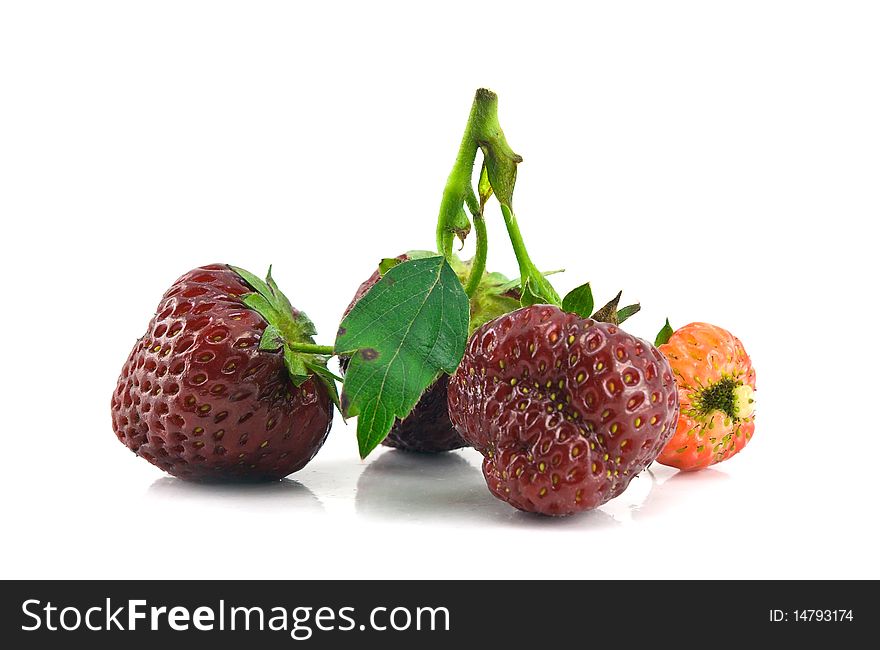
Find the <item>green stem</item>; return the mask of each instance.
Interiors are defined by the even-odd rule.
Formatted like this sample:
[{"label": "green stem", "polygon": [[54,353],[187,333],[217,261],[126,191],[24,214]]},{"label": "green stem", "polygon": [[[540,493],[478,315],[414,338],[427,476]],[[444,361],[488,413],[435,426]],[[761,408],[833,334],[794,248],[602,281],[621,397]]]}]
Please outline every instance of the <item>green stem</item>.
[{"label": "green stem", "polygon": [[448,177],[441,201],[436,231],[437,250],[448,259],[452,257],[453,243],[456,236],[464,239],[470,231],[471,225],[464,210],[465,204],[475,218],[478,213],[478,205],[472,185],[473,168],[477,151],[484,142],[497,140],[499,131],[497,113],[497,95],[485,89],[479,89],[476,93],[454,165]]},{"label": "green stem", "polygon": [[534,264],[529,256],[515,216],[509,206],[502,202],[501,207],[508,234],[519,266],[521,277],[525,283],[526,279],[531,284],[537,296],[547,301],[551,304],[561,305],[561,301],[556,291]]},{"label": "green stem", "polygon": [[465,290],[469,298],[473,296],[479,285],[486,268],[488,241],[486,225],[482,214],[480,213],[474,216],[474,223],[476,238],[476,249]]},{"label": "green stem", "polygon": [[314,354],[327,355],[331,356],[335,354],[333,346],[329,346],[307,343],[287,343],[287,347],[293,352],[310,353]]}]

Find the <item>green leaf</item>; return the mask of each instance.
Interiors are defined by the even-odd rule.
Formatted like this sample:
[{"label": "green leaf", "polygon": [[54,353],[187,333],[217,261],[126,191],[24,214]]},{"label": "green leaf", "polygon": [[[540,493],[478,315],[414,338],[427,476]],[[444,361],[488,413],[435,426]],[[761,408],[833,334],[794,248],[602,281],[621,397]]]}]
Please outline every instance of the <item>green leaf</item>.
[{"label": "green leaf", "polygon": [[347,353],[351,358],[344,381],[341,400],[343,415],[347,417],[358,416],[357,432],[360,453],[363,458],[386,437],[396,418],[405,418],[440,372],[452,373],[460,362],[468,335],[469,303],[461,283],[450,265],[441,257],[435,257],[406,261],[390,269],[357,304],[340,325],[335,345],[336,354]]},{"label": "green leaf", "polygon": [[664,326],[657,335],[655,339],[655,346],[659,346],[664,344],[668,342],[672,335],[673,335],[674,331],[669,322],[668,318],[667,318]]},{"label": "green leaf", "polygon": [[395,258],[383,258],[380,262],[378,266],[378,270],[380,277],[384,276],[387,272],[387,271],[396,266],[402,262],[402,260]]},{"label": "green leaf", "polygon": [[565,311],[576,314],[584,318],[588,318],[592,314],[594,303],[591,287],[589,282],[588,282],[570,291],[563,299],[562,308]]},{"label": "green leaf", "polygon": [[636,313],[640,311],[640,304],[636,304],[630,305],[622,308],[617,311],[617,318],[618,324],[621,324],[629,318]]}]

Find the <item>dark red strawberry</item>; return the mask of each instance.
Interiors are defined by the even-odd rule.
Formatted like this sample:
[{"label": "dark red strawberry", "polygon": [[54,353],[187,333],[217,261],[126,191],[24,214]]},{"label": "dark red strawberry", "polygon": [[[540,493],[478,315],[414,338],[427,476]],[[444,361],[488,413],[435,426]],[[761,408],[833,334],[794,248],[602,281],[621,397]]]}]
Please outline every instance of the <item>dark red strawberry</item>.
[{"label": "dark red strawberry", "polygon": [[479,328],[470,339],[463,360],[450,381],[448,395],[450,418],[465,439],[484,455],[483,472],[491,492],[518,509],[550,515],[562,515],[595,508],[624,491],[631,479],[655,459],[675,429],[678,413],[678,396],[669,363],[654,346],[621,330],[618,326],[580,317],[549,305],[532,305],[496,319]]},{"label": "dark red strawberry", "polygon": [[136,343],[124,366],[112,398],[113,427],[118,439],[133,452],[174,476],[194,480],[237,480],[258,481],[279,479],[305,466],[323,444],[332,422],[331,395],[321,357],[311,352],[314,328],[306,316],[293,308],[268,275],[266,283],[243,270],[215,263],[192,270],[176,281],[163,297],[145,335]]},{"label": "dark red strawberry", "polygon": [[[448,375],[443,374],[424,393],[409,415],[402,420],[396,420],[383,445],[409,451],[431,453],[448,451],[467,446],[467,442],[461,438],[449,418],[447,404]],[[471,330],[491,319],[517,308],[519,295],[518,290],[500,274],[486,274],[471,301]],[[364,295],[380,280],[381,274],[378,268],[369,278],[360,285],[343,316],[347,315]],[[380,266],[381,271],[395,264],[420,255],[435,254],[418,251],[383,260]],[[470,263],[453,258],[453,268],[463,282],[470,272]],[[347,359],[340,357],[340,367],[344,373],[347,364]]]}]

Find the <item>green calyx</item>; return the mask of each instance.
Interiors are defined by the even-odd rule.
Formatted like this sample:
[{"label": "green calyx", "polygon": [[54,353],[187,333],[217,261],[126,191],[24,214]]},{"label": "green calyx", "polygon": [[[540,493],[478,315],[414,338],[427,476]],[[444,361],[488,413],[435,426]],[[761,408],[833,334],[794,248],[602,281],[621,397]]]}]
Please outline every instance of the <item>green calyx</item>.
[{"label": "green calyx", "polygon": [[720,380],[700,390],[694,403],[699,416],[708,416],[717,411],[722,413],[734,421],[739,421],[752,415],[754,402],[752,387],[732,377],[725,377]]},{"label": "green calyx", "polygon": [[462,283],[472,282],[474,277],[478,278],[473,291],[469,294],[470,308],[469,335],[484,324],[500,316],[520,308],[520,284],[519,279],[512,281],[500,273],[489,273],[484,270],[478,276],[473,273],[474,266],[479,262],[475,259],[464,261],[453,255],[449,263]]},{"label": "green calyx", "polygon": [[658,333],[655,339],[654,345],[658,347],[667,343],[670,339],[674,333],[674,331],[670,324],[669,319],[667,318],[664,325]]},{"label": "green calyx", "polygon": [[576,314],[582,317],[617,325],[621,324],[641,309],[638,303],[622,307],[618,307],[622,295],[622,291],[593,314],[594,300],[589,282],[570,291],[561,302],[563,310]]},{"label": "green calyx", "polygon": [[244,269],[230,266],[254,291],[240,296],[241,301],[262,316],[268,322],[259,344],[259,351],[282,353],[290,379],[295,386],[300,386],[312,376],[324,384],[338,408],[339,402],[335,381],[342,381],[327,369],[327,360],[333,353],[333,347],[314,344],[315,326],[306,314],[295,309],[273,279],[270,265],[265,281]]}]

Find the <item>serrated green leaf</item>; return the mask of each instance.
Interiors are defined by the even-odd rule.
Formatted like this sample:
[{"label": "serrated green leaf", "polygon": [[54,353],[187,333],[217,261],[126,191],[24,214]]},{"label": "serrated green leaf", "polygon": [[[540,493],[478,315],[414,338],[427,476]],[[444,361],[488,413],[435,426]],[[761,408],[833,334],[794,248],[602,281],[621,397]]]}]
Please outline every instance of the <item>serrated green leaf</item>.
[{"label": "serrated green leaf", "polygon": [[387,272],[387,271],[396,266],[402,262],[402,260],[395,258],[383,258],[380,262],[378,266],[378,270],[380,277],[384,276]]},{"label": "serrated green leaf", "polygon": [[660,330],[655,339],[655,346],[659,346],[664,344],[668,342],[671,337],[674,333],[674,331],[670,324],[670,323],[667,317],[665,324],[661,330]]},{"label": "serrated green leaf", "polygon": [[617,312],[617,320],[618,324],[621,324],[633,315],[640,311],[640,304],[636,303],[637,304],[630,305],[620,308]]},{"label": "serrated green leaf", "polygon": [[341,323],[335,346],[336,352],[350,354],[351,358],[344,381],[341,402],[345,417],[358,416],[357,431],[360,453],[363,458],[386,437],[395,419],[405,418],[440,372],[452,373],[460,362],[468,335],[469,303],[460,281],[451,267],[441,256],[406,261],[390,269],[357,304]]},{"label": "serrated green leaf", "polygon": [[587,318],[591,316],[594,305],[594,300],[590,284],[588,282],[572,290],[564,297],[562,305],[562,310],[579,315],[583,318]]},{"label": "serrated green leaf", "polygon": [[284,341],[282,333],[276,326],[269,324],[264,331],[261,337],[258,350],[264,350],[275,351],[280,349],[284,345]]}]

